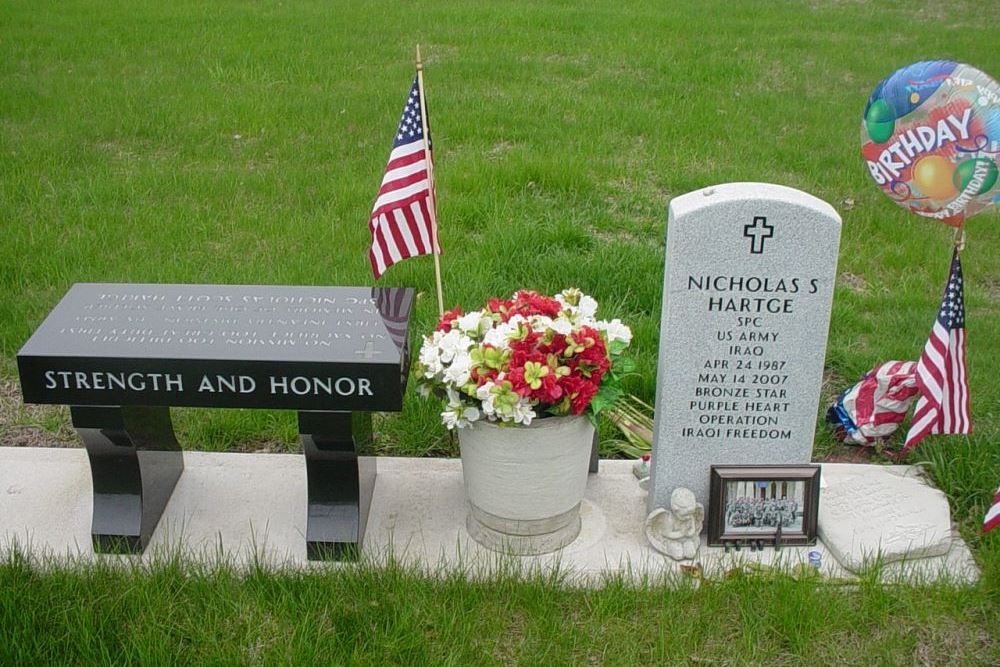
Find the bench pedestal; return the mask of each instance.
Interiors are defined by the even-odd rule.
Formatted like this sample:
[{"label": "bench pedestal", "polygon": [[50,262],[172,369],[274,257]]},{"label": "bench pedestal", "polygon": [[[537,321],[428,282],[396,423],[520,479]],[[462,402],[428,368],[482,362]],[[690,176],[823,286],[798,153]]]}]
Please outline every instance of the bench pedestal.
[{"label": "bench pedestal", "polygon": [[309,560],[353,560],[359,556],[364,535],[376,479],[376,459],[372,456],[358,456],[372,453],[371,414],[366,412],[329,412],[299,411],[298,416],[299,430],[306,462],[308,497],[307,528],[306,532],[307,552]]},{"label": "bench pedestal", "polygon": [[[183,455],[174,435],[168,408],[132,406],[71,406],[72,421],[87,450],[94,488],[92,535],[95,552],[142,553],[159,521],[183,468]],[[376,458],[359,454],[372,454],[371,415],[366,412],[337,412],[303,411],[298,413],[299,430],[306,462],[308,497],[306,540],[308,558],[312,560],[355,560],[360,554],[376,479]]]},{"label": "bench pedestal", "polygon": [[72,423],[84,444],[88,455],[93,483],[93,510],[92,537],[95,551],[123,553],[142,553],[164,510],[184,466],[182,453],[174,436],[168,408],[139,406],[70,406]]}]

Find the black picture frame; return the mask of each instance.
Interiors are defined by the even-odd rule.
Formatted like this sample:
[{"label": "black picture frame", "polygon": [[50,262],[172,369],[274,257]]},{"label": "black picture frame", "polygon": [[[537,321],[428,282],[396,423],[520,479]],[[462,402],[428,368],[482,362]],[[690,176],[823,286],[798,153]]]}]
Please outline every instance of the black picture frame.
[{"label": "black picture frame", "polygon": [[710,475],[708,545],[728,547],[796,546],[815,545],[817,538],[817,521],[819,501],[820,465],[712,465]]}]

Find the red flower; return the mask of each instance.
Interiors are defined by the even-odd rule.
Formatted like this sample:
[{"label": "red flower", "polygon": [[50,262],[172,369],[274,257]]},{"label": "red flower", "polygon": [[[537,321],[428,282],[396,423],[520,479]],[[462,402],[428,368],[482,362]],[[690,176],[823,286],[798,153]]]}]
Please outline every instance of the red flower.
[{"label": "red flower", "polygon": [[575,415],[579,415],[583,413],[589,405],[593,397],[598,392],[598,383],[581,376],[574,374],[563,379],[562,383],[564,387],[565,393],[570,399],[571,412]]},{"label": "red flower", "polygon": [[499,374],[499,371],[494,369],[482,369],[479,367],[473,366],[470,372],[470,377],[479,387],[489,381],[493,381],[495,382]]},{"label": "red flower", "polygon": [[519,314],[527,318],[536,315],[545,315],[551,317],[557,316],[562,307],[556,299],[541,295],[533,291],[525,290],[521,290],[515,294],[512,305],[510,315]]},{"label": "red flower", "polygon": [[535,352],[538,346],[538,342],[543,335],[525,327],[523,330],[523,337],[519,339],[513,339],[509,341],[509,348],[514,351]]},{"label": "red flower", "polygon": [[457,305],[455,308],[444,313],[435,329],[446,333],[452,330],[452,322],[456,319],[462,316],[461,307]]},{"label": "red flower", "polygon": [[504,300],[496,298],[490,298],[487,303],[487,310],[491,313],[500,315],[501,322],[507,322],[514,313],[512,311],[513,305],[513,301],[509,300]]},{"label": "red flower", "polygon": [[555,334],[550,342],[541,344],[538,349],[547,354],[553,354],[557,356],[561,356],[566,348],[567,344],[565,335],[559,334]]},{"label": "red flower", "polygon": [[527,383],[525,379],[525,368],[523,366],[515,368],[511,368],[505,379],[511,383],[513,391],[522,397],[528,397],[532,392],[531,388]]},{"label": "red flower", "polygon": [[542,378],[542,384],[539,389],[532,391],[531,397],[545,403],[556,403],[563,395],[563,391],[554,372],[550,369],[550,373]]},{"label": "red flower", "polygon": [[610,367],[610,362],[604,342],[597,331],[589,327],[584,326],[572,338],[577,347],[582,346],[583,350],[577,352],[567,361],[567,365],[584,376],[599,384],[600,380]]}]

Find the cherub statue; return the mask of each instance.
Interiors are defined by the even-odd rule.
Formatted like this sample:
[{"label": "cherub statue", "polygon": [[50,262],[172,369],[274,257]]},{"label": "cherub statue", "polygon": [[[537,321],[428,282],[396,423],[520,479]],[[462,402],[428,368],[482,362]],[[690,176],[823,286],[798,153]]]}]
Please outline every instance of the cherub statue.
[{"label": "cherub statue", "polygon": [[670,497],[670,509],[658,508],[649,514],[645,523],[645,533],[650,544],[658,551],[676,560],[692,559],[697,555],[700,544],[700,534],[704,519],[704,506],[696,501],[694,494],[687,488],[676,488]]}]

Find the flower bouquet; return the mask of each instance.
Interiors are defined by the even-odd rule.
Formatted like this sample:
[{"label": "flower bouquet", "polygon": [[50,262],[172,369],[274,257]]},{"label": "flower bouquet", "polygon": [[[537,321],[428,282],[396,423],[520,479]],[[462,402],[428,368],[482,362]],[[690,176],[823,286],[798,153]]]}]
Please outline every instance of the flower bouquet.
[{"label": "flower bouquet", "polygon": [[447,403],[441,417],[448,429],[458,429],[465,488],[469,506],[467,525],[470,535],[488,548],[522,555],[550,552],[572,542],[580,532],[580,515],[595,438],[594,417],[621,397],[620,379],[631,370],[631,362],[621,356],[631,341],[631,331],[618,320],[596,320],[597,301],[575,289],[568,289],[553,297],[521,290],[508,299],[490,299],[484,308],[463,315],[457,308],[442,317],[435,332],[424,338],[418,362],[419,388],[424,395],[437,395]]},{"label": "flower bouquet", "polygon": [[424,337],[418,364],[420,394],[438,396],[447,402],[441,420],[450,429],[466,427],[478,420],[528,426],[538,417],[588,414],[591,418],[621,397],[620,379],[632,370],[631,361],[621,356],[633,337],[629,328],[616,319],[610,321],[596,320],[597,302],[577,289],[567,289],[553,297],[522,289],[509,299],[490,299],[484,308],[464,314],[457,308],[444,314],[433,334]]}]

